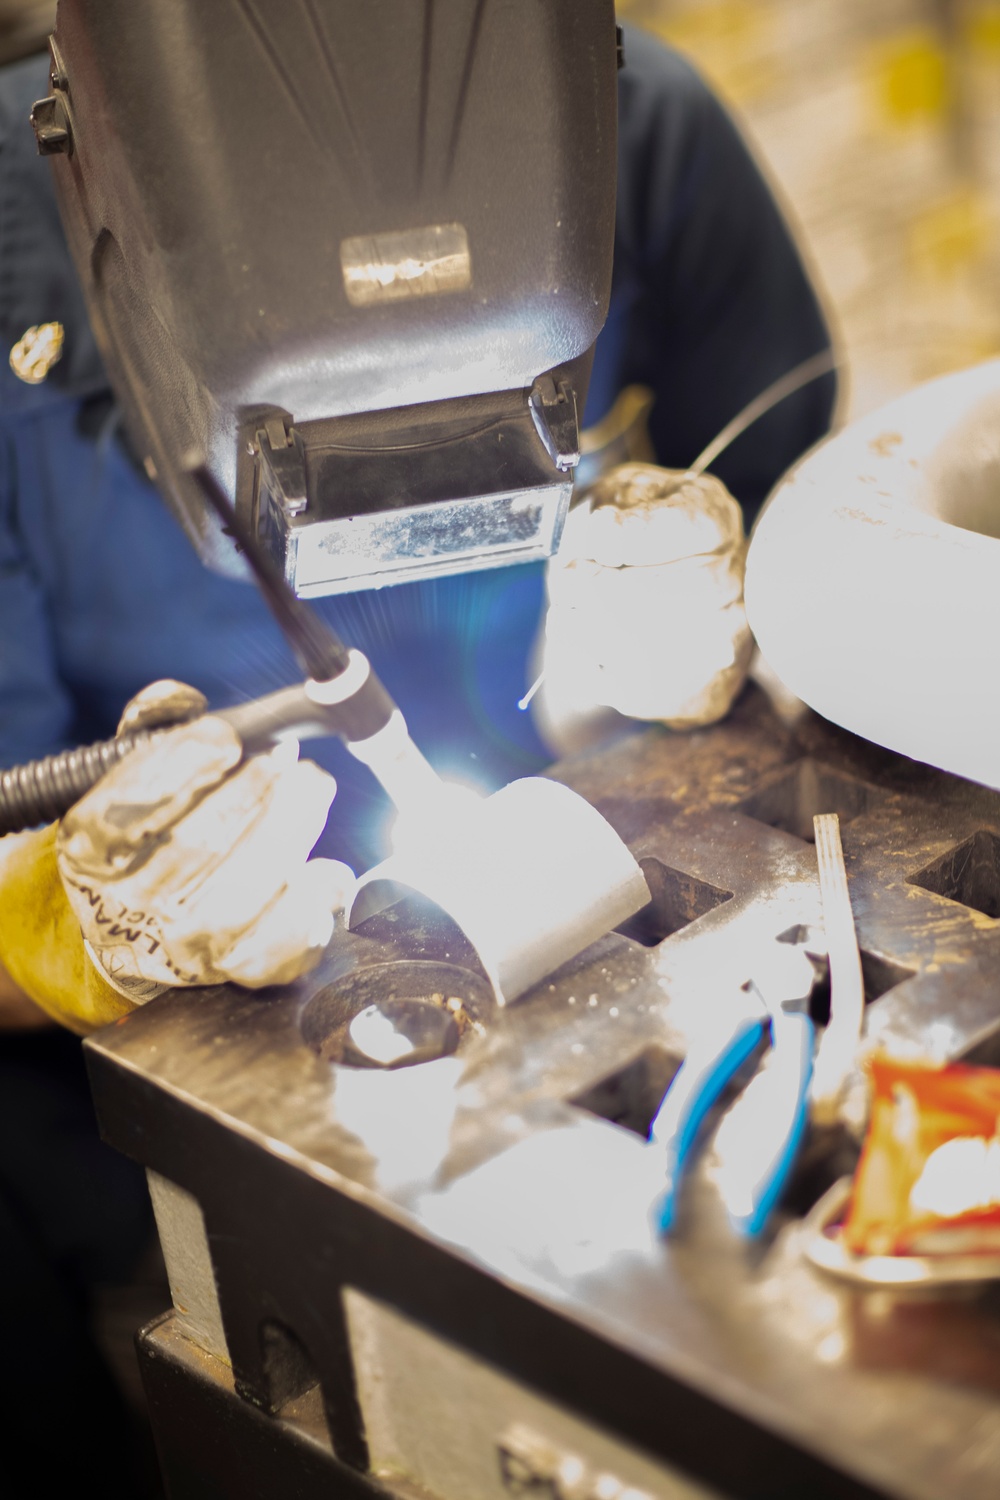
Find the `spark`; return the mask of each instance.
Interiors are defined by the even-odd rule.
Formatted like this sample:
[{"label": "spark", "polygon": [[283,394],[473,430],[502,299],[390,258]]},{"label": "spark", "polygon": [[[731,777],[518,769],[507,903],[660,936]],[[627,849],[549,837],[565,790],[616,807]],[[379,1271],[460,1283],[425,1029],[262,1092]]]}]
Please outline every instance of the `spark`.
[{"label": "spark", "polygon": [[518,709],[522,711],[526,710],[544,681],[545,673],[543,670],[537,677],[523,697],[518,700],[517,705]]}]

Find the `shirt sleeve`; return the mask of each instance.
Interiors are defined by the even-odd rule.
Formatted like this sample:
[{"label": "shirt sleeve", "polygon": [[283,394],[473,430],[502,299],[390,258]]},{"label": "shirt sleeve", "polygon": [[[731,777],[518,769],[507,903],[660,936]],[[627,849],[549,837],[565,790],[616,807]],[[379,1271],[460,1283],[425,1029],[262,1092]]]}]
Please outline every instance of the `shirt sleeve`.
[{"label": "shirt sleeve", "polygon": [[0,427],[0,767],[6,767],[65,748],[74,715],[73,704],[57,673],[48,609],[40,582],[34,574],[18,528],[16,472],[10,438]]},{"label": "shirt sleeve", "polygon": [[[636,382],[651,386],[656,399],[649,430],[660,463],[686,468],[725,425],[768,385],[831,343],[826,321],[785,218],[739,130],[688,62],[651,37],[627,27],[619,97],[619,175],[614,292],[607,337],[617,387]],[[750,519],[784,470],[828,429],[835,396],[835,379],[831,373],[785,400],[738,438],[712,468],[738,498]]]}]

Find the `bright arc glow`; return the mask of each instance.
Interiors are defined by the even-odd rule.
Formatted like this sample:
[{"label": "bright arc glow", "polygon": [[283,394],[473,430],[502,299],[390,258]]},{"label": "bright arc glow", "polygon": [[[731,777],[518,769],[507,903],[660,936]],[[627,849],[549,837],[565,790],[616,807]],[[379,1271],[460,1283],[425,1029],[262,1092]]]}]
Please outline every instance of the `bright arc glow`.
[{"label": "bright arc glow", "polygon": [[478,817],[486,799],[485,793],[469,785],[450,780],[439,782],[434,799],[415,799],[407,808],[401,808],[391,831],[391,847],[394,854],[418,858],[430,839],[436,847],[443,847],[466,837],[473,819]]},{"label": "bright arc glow", "polygon": [[519,995],[648,902],[650,894],[640,868],[615,831],[592,806],[566,786],[540,778],[521,778],[487,797],[437,781],[435,794],[401,815],[394,833],[395,852],[360,880],[349,918],[353,926],[390,904],[400,889],[419,892],[444,910],[457,923],[476,950],[501,1005]]},{"label": "bright arc glow", "polygon": [[400,812],[416,811],[435,799],[441,785],[439,777],[411,739],[402,714],[397,708],[383,728],[363,741],[350,741],[349,748],[352,754],[370,768]]}]

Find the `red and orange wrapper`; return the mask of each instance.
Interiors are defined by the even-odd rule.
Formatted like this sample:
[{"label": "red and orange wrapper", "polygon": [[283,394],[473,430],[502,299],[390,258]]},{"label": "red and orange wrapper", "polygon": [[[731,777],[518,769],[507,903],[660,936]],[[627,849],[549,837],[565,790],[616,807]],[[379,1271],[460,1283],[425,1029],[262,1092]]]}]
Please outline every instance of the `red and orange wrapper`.
[{"label": "red and orange wrapper", "polygon": [[841,1232],[842,1243],[854,1253],[872,1255],[998,1254],[1000,1246],[1000,1070],[959,1064],[936,1067],[875,1056],[867,1063],[874,1091],[869,1129],[855,1177],[851,1204]]}]

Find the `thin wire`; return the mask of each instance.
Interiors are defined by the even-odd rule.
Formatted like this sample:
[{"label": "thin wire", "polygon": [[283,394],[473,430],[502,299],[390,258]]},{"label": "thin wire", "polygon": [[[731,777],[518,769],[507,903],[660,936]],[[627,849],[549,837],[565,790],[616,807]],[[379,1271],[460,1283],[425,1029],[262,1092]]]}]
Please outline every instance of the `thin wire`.
[{"label": "thin wire", "polygon": [[699,477],[718,457],[723,451],[755,421],[784,399],[815,379],[840,367],[842,360],[831,348],[809,358],[798,365],[770,385],[742,409],[720,432],[695,460],[686,473]]},{"label": "thin wire", "polygon": [[544,681],[545,673],[546,672],[542,671],[528,690],[517,702],[517,706],[519,710],[524,711],[528,708],[532,700]]}]

